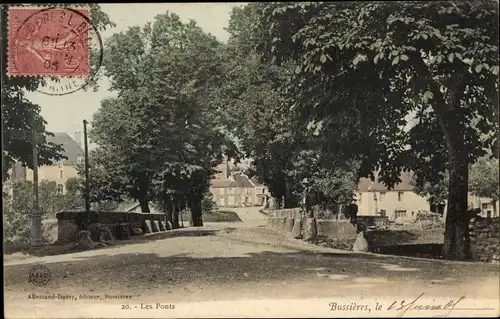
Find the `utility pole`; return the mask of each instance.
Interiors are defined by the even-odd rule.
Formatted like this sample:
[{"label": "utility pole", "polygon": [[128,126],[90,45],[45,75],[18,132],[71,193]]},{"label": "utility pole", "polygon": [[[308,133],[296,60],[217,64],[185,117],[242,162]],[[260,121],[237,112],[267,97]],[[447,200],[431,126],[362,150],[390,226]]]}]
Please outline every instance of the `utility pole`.
[{"label": "utility pole", "polygon": [[83,119],[84,131],[84,141],[85,163],[85,211],[86,209],[87,219],[90,215],[90,199],[89,178],[89,161],[88,150],[87,129],[87,121]]},{"label": "utility pole", "polygon": [[42,236],[42,227],[41,214],[39,206],[38,181],[38,153],[37,146],[38,124],[35,119],[36,119],[34,114],[32,124],[32,137],[33,159],[33,201],[32,222],[32,226],[31,230],[32,232],[31,245],[34,247],[39,247],[43,245]]}]

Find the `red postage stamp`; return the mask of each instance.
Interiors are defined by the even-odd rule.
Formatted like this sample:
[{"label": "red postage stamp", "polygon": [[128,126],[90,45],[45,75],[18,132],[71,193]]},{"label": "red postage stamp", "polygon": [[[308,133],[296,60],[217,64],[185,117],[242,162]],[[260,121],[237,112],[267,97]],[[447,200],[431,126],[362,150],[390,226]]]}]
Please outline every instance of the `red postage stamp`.
[{"label": "red postage stamp", "polygon": [[73,9],[57,7],[53,8],[33,7],[9,7],[8,52],[8,76],[89,76],[89,43],[90,11],[86,8],[79,8]]}]

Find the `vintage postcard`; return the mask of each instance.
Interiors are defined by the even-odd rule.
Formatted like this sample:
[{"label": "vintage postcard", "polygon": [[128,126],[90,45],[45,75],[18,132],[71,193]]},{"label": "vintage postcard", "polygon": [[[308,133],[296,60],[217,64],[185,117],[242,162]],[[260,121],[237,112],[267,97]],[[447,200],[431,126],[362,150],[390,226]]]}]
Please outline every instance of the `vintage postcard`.
[{"label": "vintage postcard", "polygon": [[4,250],[4,300],[5,318],[212,318],[305,317],[309,318],[390,317],[499,317],[499,274],[500,248],[498,119],[499,115],[499,2],[481,1],[360,2],[144,3],[99,3],[1,4],[2,184]]}]

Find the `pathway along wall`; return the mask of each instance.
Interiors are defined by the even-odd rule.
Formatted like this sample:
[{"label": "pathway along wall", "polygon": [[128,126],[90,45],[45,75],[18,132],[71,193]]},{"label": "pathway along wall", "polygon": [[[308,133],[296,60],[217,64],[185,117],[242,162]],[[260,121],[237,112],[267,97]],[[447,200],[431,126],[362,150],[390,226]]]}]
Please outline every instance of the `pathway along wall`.
[{"label": "pathway along wall", "polygon": [[[266,210],[262,212],[268,215],[268,227],[297,239],[302,239],[307,240],[313,237],[344,238],[351,238],[356,236],[356,228],[347,220],[321,220],[309,218],[304,220],[301,208],[296,208],[292,209]],[[470,225],[471,251],[473,260],[485,262],[500,262],[500,237],[499,233],[500,227],[500,218],[486,218],[476,217],[471,220]],[[368,232],[366,238],[369,243],[370,247],[398,246],[400,238],[397,232],[385,231]],[[433,245],[433,249],[436,247],[441,245]]]}]

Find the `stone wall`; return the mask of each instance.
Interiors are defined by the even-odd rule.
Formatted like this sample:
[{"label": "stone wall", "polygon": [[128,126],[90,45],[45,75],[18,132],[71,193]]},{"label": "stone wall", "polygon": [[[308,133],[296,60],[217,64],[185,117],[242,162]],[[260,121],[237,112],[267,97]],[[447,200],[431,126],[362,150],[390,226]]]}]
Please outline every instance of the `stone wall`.
[{"label": "stone wall", "polygon": [[356,228],[347,220],[316,220],[317,228],[317,235],[326,237],[337,238],[356,237]]},{"label": "stone wall", "polygon": [[268,216],[268,227],[269,227],[279,232],[289,235],[294,238],[311,239],[316,236],[336,238],[352,237],[356,238],[356,228],[347,220],[336,219],[334,220],[325,220],[313,218],[304,219],[301,208],[294,208],[292,209],[264,210],[262,212]]},{"label": "stone wall", "polygon": [[131,229],[136,228],[140,228],[144,233],[153,232],[156,230],[169,228],[165,224],[165,215],[156,213],[119,212],[117,211],[92,211],[88,214],[84,211],[60,211],[56,216],[58,223],[58,243],[65,243],[74,242],[79,231],[84,230],[88,230],[89,225],[96,225],[108,227],[112,232],[115,237],[118,237],[118,230],[120,225],[126,225],[126,227]]},{"label": "stone wall", "polygon": [[[348,220],[324,220],[312,218],[303,219],[300,208],[294,209],[272,210],[263,210],[262,212],[268,216],[268,227],[292,237],[305,239],[311,235],[307,233],[311,227],[312,222],[316,228],[314,236],[332,238],[347,239],[356,237],[356,228]],[[434,256],[438,256],[442,248],[442,244],[412,244],[402,245],[415,239],[415,235],[411,232],[403,230],[392,230],[370,230],[365,232],[365,237],[370,247],[370,251],[378,253],[388,253],[400,255],[410,255],[422,257]],[[478,217],[471,220],[470,226],[471,246],[472,258],[477,261],[490,262],[499,262],[500,252],[500,218],[484,218]]]},{"label": "stone wall", "polygon": [[302,230],[301,209],[299,208],[293,208],[295,209],[267,210],[265,209],[261,211],[268,216],[267,223],[268,227],[273,229],[279,232],[286,233],[291,236],[295,238],[300,238]]},{"label": "stone wall", "polygon": [[470,226],[471,248],[472,258],[477,261],[490,262],[499,262],[500,250],[499,244],[500,238],[499,232],[500,226],[500,218],[484,218],[478,217],[471,220]]},{"label": "stone wall", "polygon": [[[263,213],[268,215],[268,227],[280,232],[290,235],[294,238],[301,238],[305,240],[312,240],[316,238],[326,238],[343,240],[347,243],[354,243],[358,232],[357,228],[349,220],[337,219],[324,219],[310,218],[306,219],[302,216],[300,207],[293,209],[271,210],[264,210]],[[413,234],[407,231],[393,230],[371,230],[365,231],[365,237],[370,247],[391,246],[403,243],[413,239]],[[373,226],[378,224],[385,225],[386,217],[375,218],[374,216],[368,216],[364,219],[360,218],[361,221],[368,226]]]}]

